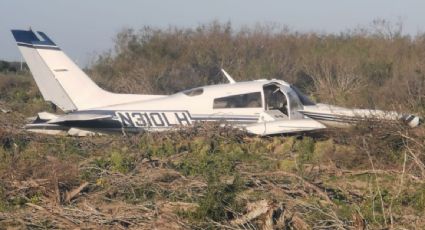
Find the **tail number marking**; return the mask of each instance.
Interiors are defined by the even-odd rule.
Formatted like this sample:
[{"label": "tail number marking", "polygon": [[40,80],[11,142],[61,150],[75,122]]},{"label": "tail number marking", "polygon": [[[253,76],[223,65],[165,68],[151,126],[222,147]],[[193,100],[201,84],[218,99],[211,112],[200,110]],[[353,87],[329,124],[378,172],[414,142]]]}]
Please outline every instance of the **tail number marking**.
[{"label": "tail number marking", "polygon": [[169,127],[179,125],[190,125],[191,121],[190,116],[188,112],[176,111],[177,112],[172,111],[162,112],[130,112],[132,111],[125,112],[119,111],[121,112],[116,112],[116,116],[121,123],[125,127],[146,127],[144,128],[153,127]]}]

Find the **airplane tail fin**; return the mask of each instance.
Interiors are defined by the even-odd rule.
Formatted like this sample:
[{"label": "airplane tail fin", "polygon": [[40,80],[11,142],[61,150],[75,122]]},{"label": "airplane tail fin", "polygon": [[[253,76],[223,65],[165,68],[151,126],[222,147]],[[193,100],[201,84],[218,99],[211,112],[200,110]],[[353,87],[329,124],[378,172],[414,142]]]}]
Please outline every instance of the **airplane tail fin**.
[{"label": "airplane tail fin", "polygon": [[37,85],[46,101],[50,101],[66,112],[78,110],[96,108],[113,104],[125,103],[131,101],[140,100],[148,97],[139,97],[149,95],[140,95],[140,96],[124,94],[116,94],[105,91],[95,84],[43,31],[35,33],[31,30],[12,30],[12,33],[22,54],[30,69]]}]

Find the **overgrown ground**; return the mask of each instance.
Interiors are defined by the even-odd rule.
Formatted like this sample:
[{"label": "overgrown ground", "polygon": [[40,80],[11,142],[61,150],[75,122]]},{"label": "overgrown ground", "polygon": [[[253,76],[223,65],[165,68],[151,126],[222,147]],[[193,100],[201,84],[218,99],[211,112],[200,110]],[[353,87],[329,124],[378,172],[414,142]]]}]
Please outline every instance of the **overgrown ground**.
[{"label": "overgrown ground", "polygon": [[[425,224],[425,127],[410,129],[401,124],[372,124],[366,122],[348,129],[340,129],[306,135],[265,137],[248,136],[240,131],[218,127],[214,124],[200,124],[190,129],[163,133],[86,137],[50,136],[31,134],[21,129],[26,117],[51,109],[42,99],[28,73],[5,73],[0,76],[0,174],[0,228],[36,229],[55,228],[101,228],[216,229],[421,229]],[[228,65],[240,71],[237,78],[242,78],[244,72],[253,73],[249,78],[261,75],[291,79],[301,85],[314,98],[344,105],[379,105],[384,108],[409,110],[420,114],[423,109],[423,56],[422,38],[407,38],[392,32],[392,38],[374,33],[317,36],[291,33],[247,32],[229,32],[227,26],[213,24],[194,31],[146,31],[139,34],[119,34],[117,54],[103,56],[89,70],[98,82],[112,90],[120,91],[125,84],[136,92],[169,92],[184,86],[193,87],[185,77],[169,91],[161,88],[164,82],[172,83],[177,75],[198,79],[191,84],[210,82],[222,60],[235,60]],[[287,60],[284,64],[261,67],[267,50],[275,50],[271,63]],[[235,56],[246,61],[237,61],[227,52],[216,52],[216,44],[223,50],[232,49],[234,44],[241,53]],[[282,53],[289,49],[297,61],[292,63]],[[284,77],[280,71],[285,65],[294,67]],[[318,48],[314,55],[297,44]],[[214,43],[222,34],[227,36],[221,43]],[[121,79],[117,85],[108,84],[112,79]],[[376,88],[376,93],[364,91],[363,86],[369,89]],[[339,49],[348,49],[354,52],[347,54]],[[243,48],[235,41],[245,41]],[[108,72],[104,80],[98,77]],[[137,82],[143,82],[139,88],[135,87]],[[284,41],[285,46],[274,46]],[[129,80],[122,80],[128,73]],[[360,59],[364,54],[368,61]],[[182,63],[191,63],[186,68]],[[160,66],[167,62],[169,67]],[[257,42],[263,42],[263,49]]]},{"label": "overgrown ground", "polygon": [[[296,229],[325,228],[337,229],[420,228],[424,225],[425,194],[423,156],[423,128],[408,130],[398,126],[375,129],[361,126],[349,131],[328,132],[319,136],[281,136],[265,138],[249,137],[237,131],[202,125],[193,129],[166,133],[131,136],[113,136],[82,138],[33,135],[17,129],[1,128],[0,173],[1,177],[0,204],[2,226],[25,228],[188,228],[246,228],[251,229],[292,228]],[[12,120],[13,112],[4,116]]]}]

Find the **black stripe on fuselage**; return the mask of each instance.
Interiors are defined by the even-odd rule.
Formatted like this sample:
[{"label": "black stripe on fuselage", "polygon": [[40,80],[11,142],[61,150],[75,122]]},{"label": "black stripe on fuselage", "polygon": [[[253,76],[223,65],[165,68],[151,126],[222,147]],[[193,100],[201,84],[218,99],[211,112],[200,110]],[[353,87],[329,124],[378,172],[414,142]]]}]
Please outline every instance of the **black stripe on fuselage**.
[{"label": "black stripe on fuselage", "polygon": [[238,117],[195,117],[195,115],[192,119],[192,120],[199,121],[258,121],[258,118],[254,118]]},{"label": "black stripe on fuselage", "polygon": [[[205,114],[201,115],[192,115],[186,110],[115,110],[88,110],[86,111],[78,111],[71,113],[74,114],[109,115],[113,118],[90,120],[66,121],[57,124],[68,127],[72,127],[90,129],[115,129],[119,130],[126,129],[136,130],[153,129],[166,129],[181,125],[189,125],[193,122],[199,122],[206,121],[204,122],[219,121],[238,124],[251,123],[258,121],[258,117],[253,115],[248,115],[240,116],[242,115],[214,116],[209,116]],[[169,123],[172,121],[168,119],[164,113],[173,113],[171,114],[182,116],[180,113],[184,113],[187,118],[186,122]],[[140,114],[139,118],[141,119],[143,115],[147,115],[143,117],[144,119],[145,125],[139,125],[135,123],[134,117],[130,117],[135,114]],[[153,119],[151,118],[147,120],[149,116],[158,115]],[[121,113],[129,116],[120,117]],[[155,118],[161,118],[160,120]]]},{"label": "black stripe on fuselage", "polygon": [[197,114],[192,115],[188,110],[87,110],[85,111],[77,111],[72,113],[77,114],[89,114],[110,115],[115,115],[117,111],[118,112],[157,112],[161,113],[162,112],[183,112],[187,113],[190,119],[196,121],[218,121],[225,120],[246,121],[258,121],[258,117],[249,115],[248,116],[244,115],[239,115],[241,116],[236,115],[220,116],[216,116],[210,115],[212,116],[204,115],[195,115]]},{"label": "black stripe on fuselage", "polygon": [[304,112],[304,116],[305,115],[313,119],[329,121],[341,122],[350,123],[361,121],[367,119],[360,117],[353,117],[341,115],[319,114],[321,113],[310,113]]}]

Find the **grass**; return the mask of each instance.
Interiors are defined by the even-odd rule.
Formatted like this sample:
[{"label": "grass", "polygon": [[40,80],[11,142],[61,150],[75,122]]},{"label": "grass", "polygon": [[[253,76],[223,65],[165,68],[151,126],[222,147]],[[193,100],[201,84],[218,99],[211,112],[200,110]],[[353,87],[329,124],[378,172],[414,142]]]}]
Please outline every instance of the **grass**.
[{"label": "grass", "polygon": [[[399,176],[390,170],[401,170],[399,160],[392,161],[394,153],[379,151],[379,156],[371,155],[378,169],[389,172],[375,176],[370,173],[346,175],[343,170],[356,172],[370,168],[370,161],[347,162],[347,154],[361,156],[363,149],[357,146],[354,137],[358,134],[353,133],[353,141],[349,143],[339,141],[337,136],[323,136],[318,138],[306,136],[296,137],[278,137],[266,138],[248,137],[220,129],[205,127],[205,129],[137,135],[129,137],[113,136],[82,138],[42,136],[4,131],[2,142],[0,171],[5,190],[0,193],[0,207],[6,214],[10,210],[23,209],[27,202],[43,206],[52,194],[57,180],[60,193],[65,193],[85,181],[90,183],[87,198],[101,206],[120,201],[130,206],[137,205],[157,205],[164,202],[187,202],[196,204],[197,208],[184,211],[173,211],[186,221],[201,227],[214,227],[214,223],[206,220],[222,223],[237,218],[242,213],[246,213],[248,204],[263,199],[283,203],[290,206],[294,203],[302,202],[290,208],[291,212],[303,213],[308,212],[315,213],[307,217],[303,217],[307,224],[314,226],[326,217],[327,213],[334,213],[338,219],[349,226],[353,216],[360,212],[370,226],[385,226],[389,224],[388,208],[393,198],[392,213],[402,218],[403,212],[408,212],[420,218],[423,212],[425,192],[423,185],[406,177],[400,195],[397,197]],[[324,205],[323,200],[312,191],[302,194],[306,187],[296,178],[280,177],[278,172],[286,172],[301,176],[306,181],[324,190],[335,206]],[[13,183],[47,178],[46,184],[20,191]],[[387,139],[379,139],[378,147],[382,145]],[[391,160],[384,162],[375,161],[386,158]],[[414,162],[408,161],[409,165],[414,166]],[[7,191],[16,191],[13,195]],[[394,140],[390,136],[388,141]],[[415,172],[409,171],[409,175]]]}]

